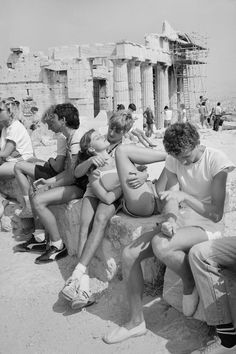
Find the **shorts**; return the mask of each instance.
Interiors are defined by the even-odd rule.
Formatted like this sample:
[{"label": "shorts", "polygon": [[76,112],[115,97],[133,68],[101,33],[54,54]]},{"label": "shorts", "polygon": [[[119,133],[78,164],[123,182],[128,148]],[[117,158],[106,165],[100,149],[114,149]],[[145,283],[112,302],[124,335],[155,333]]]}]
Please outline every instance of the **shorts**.
[{"label": "shorts", "polygon": [[41,178],[47,179],[56,176],[58,174],[51,166],[47,161],[44,165],[36,165],[35,168],[34,175],[34,179],[37,180]]},{"label": "shorts", "polygon": [[[156,191],[155,186],[151,181],[147,181],[147,183],[150,187],[152,191],[153,197],[153,211],[152,215],[157,215],[159,215],[161,212],[162,211],[160,199],[157,194]],[[129,216],[138,218],[143,217],[150,217],[151,215],[145,216],[140,215],[136,215],[129,211],[126,205],[126,202],[124,198],[122,198],[121,202],[122,210],[126,215],[130,215]]]}]

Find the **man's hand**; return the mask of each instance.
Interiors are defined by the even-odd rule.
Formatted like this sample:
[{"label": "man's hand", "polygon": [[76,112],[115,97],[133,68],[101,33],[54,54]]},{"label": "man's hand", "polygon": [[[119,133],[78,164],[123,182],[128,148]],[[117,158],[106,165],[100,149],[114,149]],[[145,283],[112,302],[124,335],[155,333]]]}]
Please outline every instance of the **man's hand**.
[{"label": "man's hand", "polygon": [[172,237],[173,237],[176,232],[177,227],[176,223],[173,219],[169,219],[171,220],[168,220],[162,223],[161,228],[161,232],[166,236],[171,238]]},{"label": "man's hand", "polygon": [[138,188],[144,184],[147,178],[147,174],[145,172],[141,172],[137,171],[138,172],[131,172],[129,173],[130,177],[127,178],[127,183],[130,187],[135,189]]},{"label": "man's hand", "polygon": [[184,201],[186,197],[186,194],[184,192],[180,191],[164,191],[159,193],[160,197],[161,200],[165,200],[166,202],[172,199],[178,200],[176,201],[179,203],[180,203]]}]

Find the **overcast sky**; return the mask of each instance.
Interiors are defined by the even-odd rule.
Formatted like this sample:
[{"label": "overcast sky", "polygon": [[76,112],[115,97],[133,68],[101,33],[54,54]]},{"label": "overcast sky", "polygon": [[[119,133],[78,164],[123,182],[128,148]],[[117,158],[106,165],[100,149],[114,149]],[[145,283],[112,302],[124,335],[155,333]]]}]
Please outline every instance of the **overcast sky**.
[{"label": "overcast sky", "polygon": [[4,64],[9,54],[9,48],[16,46],[28,46],[33,51],[43,51],[46,55],[48,47],[73,44],[100,43],[113,42],[124,39],[139,43],[144,45],[144,35],[148,33],[161,33],[163,20],[167,20],[174,29],[189,33],[194,31],[208,36],[209,53],[207,71],[207,88],[209,97],[216,96],[236,96],[236,0],[108,0],[0,0],[1,7],[0,18],[0,31],[1,35],[0,48],[0,63]]}]

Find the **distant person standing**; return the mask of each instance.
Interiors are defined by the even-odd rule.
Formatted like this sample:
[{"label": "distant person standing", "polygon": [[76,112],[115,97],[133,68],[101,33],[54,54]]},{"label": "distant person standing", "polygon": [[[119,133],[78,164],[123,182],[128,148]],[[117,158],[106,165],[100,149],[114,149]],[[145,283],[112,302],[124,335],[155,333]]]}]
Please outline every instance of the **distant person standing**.
[{"label": "distant person standing", "polygon": [[180,106],[180,108],[178,112],[178,122],[181,123],[186,123],[187,121],[187,116],[186,111],[185,104],[181,103]]},{"label": "distant person standing", "polygon": [[143,114],[144,118],[146,121],[147,130],[146,131],[146,135],[147,137],[151,137],[153,133],[154,120],[154,116],[152,111],[150,107],[147,107]]},{"label": "distant person standing", "polygon": [[221,117],[222,117],[223,110],[222,109],[221,104],[222,103],[218,102],[216,107],[215,110],[215,118],[213,128],[213,130],[217,131],[219,130],[219,126],[221,126],[222,128],[223,122],[223,121]]},{"label": "distant person standing", "polygon": [[207,114],[206,103],[204,100],[199,108],[200,120],[200,124],[201,122],[202,127],[207,126],[208,126],[207,119]]},{"label": "distant person standing", "polygon": [[125,110],[125,106],[122,104],[117,104],[117,111]]},{"label": "distant person standing", "polygon": [[168,106],[165,106],[164,109],[164,127],[166,128],[171,125],[172,119],[172,110],[170,110]]}]

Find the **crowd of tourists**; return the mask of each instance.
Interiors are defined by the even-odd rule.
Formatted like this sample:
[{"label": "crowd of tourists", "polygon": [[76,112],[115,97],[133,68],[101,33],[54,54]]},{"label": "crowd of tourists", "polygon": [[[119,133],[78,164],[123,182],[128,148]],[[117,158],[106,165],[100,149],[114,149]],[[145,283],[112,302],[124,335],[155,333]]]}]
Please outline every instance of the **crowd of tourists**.
[{"label": "crowd of tourists", "polygon": [[[35,252],[40,255],[34,260],[37,265],[52,262],[66,256],[67,250],[58,228],[57,221],[49,206],[68,202],[74,199],[82,198],[82,206],[78,222],[80,226],[79,235],[73,235],[79,238],[78,263],[61,291],[62,295],[71,303],[72,308],[81,308],[91,303],[92,297],[90,292],[88,267],[103,237],[106,226],[111,217],[119,210],[134,218],[163,214],[163,222],[141,235],[139,239],[124,248],[122,259],[122,269],[128,296],[130,313],[128,322],[105,335],[102,339],[109,344],[117,343],[135,336],[144,335],[147,331],[142,305],[143,279],[141,260],[150,257],[156,257],[182,278],[183,287],[183,314],[188,317],[194,316],[200,299],[203,304],[206,321],[210,326],[215,326],[218,337],[205,348],[194,351],[194,353],[204,353],[204,349],[211,353],[232,352],[236,347],[236,336],[225,283],[221,270],[226,267],[236,271],[236,236],[224,238],[223,218],[227,176],[235,167],[225,154],[218,150],[201,145],[198,130],[192,123],[182,121],[171,124],[167,123],[163,141],[165,152],[156,148],[141,128],[135,127],[135,105],[131,103],[126,111],[123,106],[110,116],[106,137],[94,129],[84,132],[80,127],[79,111],[70,103],[52,105],[44,114],[42,119],[49,129],[57,134],[57,156],[45,162],[39,161],[35,158],[30,137],[26,129],[17,116],[18,108],[16,100],[0,101],[1,148],[0,153],[0,177],[16,177],[23,195],[22,210],[18,215],[22,218],[34,217],[35,229],[31,238],[17,246],[18,252]],[[151,163],[165,161],[165,166],[160,176],[153,181],[149,180],[146,165]],[[133,143],[133,137],[137,138],[143,147]],[[145,112],[147,124],[149,114],[153,118],[149,109]],[[167,121],[170,116],[167,111]]]}]

